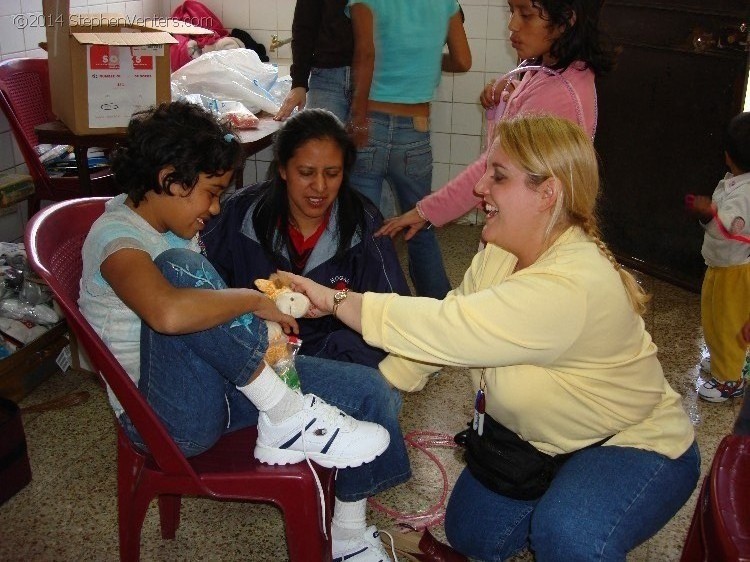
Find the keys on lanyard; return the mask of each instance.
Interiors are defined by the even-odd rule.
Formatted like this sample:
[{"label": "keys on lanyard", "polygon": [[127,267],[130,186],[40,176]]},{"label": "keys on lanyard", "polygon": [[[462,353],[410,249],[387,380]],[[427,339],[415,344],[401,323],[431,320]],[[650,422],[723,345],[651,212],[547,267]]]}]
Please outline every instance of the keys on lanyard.
[{"label": "keys on lanyard", "polygon": [[481,436],[483,432],[485,413],[485,393],[481,388],[477,393],[475,400],[474,416],[473,425],[473,429]]}]

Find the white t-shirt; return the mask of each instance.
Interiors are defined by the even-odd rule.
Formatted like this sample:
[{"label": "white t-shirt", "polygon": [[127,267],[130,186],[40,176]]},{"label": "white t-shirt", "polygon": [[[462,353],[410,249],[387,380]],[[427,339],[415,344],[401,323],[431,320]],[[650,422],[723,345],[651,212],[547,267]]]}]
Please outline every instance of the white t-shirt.
[{"label": "white t-shirt", "polygon": [[[712,200],[716,205],[718,218],[728,232],[735,218],[743,218],[745,225],[740,234],[746,237],[750,236],[750,173],[746,173],[735,176],[728,172],[718,184],[712,196]],[[705,231],[702,252],[706,265],[710,267],[726,267],[750,263],[750,246],[745,242],[727,239],[720,231],[715,219],[704,225]]]},{"label": "white t-shirt", "polygon": [[[119,249],[138,249],[148,252],[153,259],[170,248],[185,248],[200,252],[197,234],[192,240],[184,240],[171,232],[159,233],[141,217],[125,204],[127,194],[121,194],[106,203],[104,214],[94,222],[82,248],[83,269],[80,286],[79,309],[136,384],[140,377],[140,343],[141,321],[137,314],[124,304],[101,275],[100,268],[103,261]],[[118,418],[123,410],[113,393],[108,389],[110,402]]]}]

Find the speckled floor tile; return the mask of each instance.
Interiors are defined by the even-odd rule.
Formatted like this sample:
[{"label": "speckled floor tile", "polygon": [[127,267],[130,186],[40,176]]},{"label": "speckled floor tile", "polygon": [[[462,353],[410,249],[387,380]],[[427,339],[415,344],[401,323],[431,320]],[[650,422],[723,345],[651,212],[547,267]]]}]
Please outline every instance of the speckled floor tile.
[{"label": "speckled floor tile", "polygon": [[[66,393],[85,390],[91,394],[87,403],[63,410],[23,415],[33,474],[32,482],[0,508],[0,560],[9,562],[81,560],[86,561],[118,560],[115,437],[110,411],[101,388],[85,376],[70,374],[51,377],[22,402],[22,406],[42,402]],[[274,506],[236,502],[219,502],[201,498],[183,498],[180,524],[175,540],[161,540],[155,503],[150,506],[142,531],[141,554],[144,561],[184,560],[274,562],[287,560],[283,519]],[[644,320],[658,348],[665,374],[673,387],[683,395],[683,403],[694,424],[702,456],[702,470],[705,475],[721,438],[730,432],[741,403],[737,399],[721,404],[710,404],[697,399],[696,388],[701,381],[698,365],[703,347],[698,296],[639,273],[639,281],[654,296]],[[447,368],[434,378],[422,392],[405,396],[401,419],[403,432],[432,431],[451,436],[464,428],[472,413],[473,390],[466,369]],[[369,521],[383,528],[393,527],[394,519],[382,509],[409,514],[424,514],[440,499],[443,486],[442,477],[434,462],[415,449],[410,448],[414,479],[379,495],[368,511]],[[629,554],[628,562],[677,562],[697,498],[697,489],[683,508],[660,532]],[[475,252],[482,227],[457,225],[437,230],[449,277],[453,283],[458,285]],[[445,468],[449,489],[464,466],[459,450],[449,448],[431,449]],[[534,562],[533,554],[526,551],[513,558],[513,562]],[[440,524],[432,532],[443,541],[445,536]]]}]

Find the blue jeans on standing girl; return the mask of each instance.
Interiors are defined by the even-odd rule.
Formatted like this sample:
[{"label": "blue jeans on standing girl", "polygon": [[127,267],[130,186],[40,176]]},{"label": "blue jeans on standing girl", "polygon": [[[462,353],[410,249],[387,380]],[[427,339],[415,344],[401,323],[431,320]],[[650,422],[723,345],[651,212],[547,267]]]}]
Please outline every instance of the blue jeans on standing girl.
[{"label": "blue jeans on standing girl", "polygon": [[[143,323],[141,330],[141,373],[139,389],[165,425],[169,433],[186,456],[196,455],[212,447],[223,434],[257,424],[259,410],[235,387],[246,385],[262,360],[267,347],[266,323],[249,312],[236,319],[211,329],[180,335],[167,335],[156,332]],[[336,497],[344,501],[355,501],[366,498],[409,479],[411,475],[409,462],[398,419],[402,401],[400,393],[388,384],[378,370],[360,365],[298,355],[296,364],[303,392],[314,394],[355,418],[380,424],[389,432],[391,440],[388,449],[373,461],[356,468],[339,470],[336,483]],[[227,288],[225,283],[203,255],[185,249],[171,249],[159,255],[154,262],[175,287],[195,287],[209,290]],[[145,449],[140,436],[124,413],[119,420],[134,443]]]},{"label": "blue jeans on standing girl", "polygon": [[[429,130],[417,130],[412,117],[392,115],[380,112],[369,112],[368,116],[369,134],[369,145],[358,150],[357,159],[351,178],[351,185],[377,205],[381,201],[383,179],[388,181],[395,193],[402,212],[414,208],[417,202],[431,192],[432,174],[432,153]],[[423,229],[407,242],[410,275],[417,295],[442,299],[451,288],[444,266],[437,238],[433,229]]]},{"label": "blue jeans on standing girl", "polygon": [[535,501],[515,500],[492,492],[478,481],[465,468],[453,489],[446,512],[445,531],[450,544],[462,553],[482,561],[503,561],[528,546],[533,551],[537,562],[594,562],[624,562],[628,552],[658,532],[688,499],[695,488],[700,474],[700,456],[697,444],[693,444],[681,457],[672,460],[658,453],[630,447],[602,446],[583,450],[575,454],[564,464],[543,496]]}]

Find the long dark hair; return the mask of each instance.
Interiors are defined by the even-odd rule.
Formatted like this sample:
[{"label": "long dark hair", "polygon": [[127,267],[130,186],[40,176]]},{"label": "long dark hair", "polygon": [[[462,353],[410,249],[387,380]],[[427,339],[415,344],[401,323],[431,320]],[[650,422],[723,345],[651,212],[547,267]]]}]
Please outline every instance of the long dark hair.
[{"label": "long dark hair", "polygon": [[[190,190],[196,185],[200,173],[213,176],[236,170],[241,163],[242,150],[229,126],[221,123],[210,113],[198,105],[182,101],[161,104],[135,114],[129,122],[126,139],[112,152],[111,166],[118,184],[136,206],[142,201],[146,193],[150,191],[172,195],[171,185],[177,183]],[[160,181],[159,176],[161,170],[169,166],[175,168]]]},{"label": "long dark hair", "polygon": [[356,158],[356,148],[339,119],[328,110],[314,108],[301,111],[291,116],[276,133],[273,149],[274,158],[269,168],[267,179],[271,180],[267,189],[259,195],[257,204],[252,215],[254,229],[261,245],[271,259],[278,262],[278,257],[290,242],[288,233],[289,221],[289,207],[286,181],[280,176],[279,167],[286,165],[300,147],[311,140],[331,140],[340,148],[343,156],[343,179],[337,196],[338,206],[337,218],[338,226],[338,238],[337,249],[334,259],[340,258],[349,247],[352,239],[357,231],[364,232],[366,222],[363,197],[351,187],[349,180],[351,170]]},{"label": "long dark hair", "polygon": [[[556,70],[564,70],[575,61],[582,61],[598,76],[605,74],[614,67],[615,53],[610,47],[605,45],[599,27],[599,16],[604,0],[532,0],[532,5],[541,11],[546,12],[550,27],[563,29],[561,35],[553,44],[550,50],[550,54],[557,62],[550,67]],[[575,20],[571,26],[571,19],[575,13]]]}]

